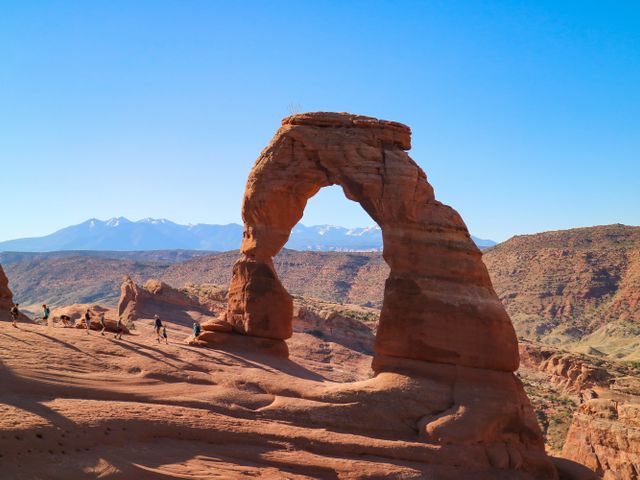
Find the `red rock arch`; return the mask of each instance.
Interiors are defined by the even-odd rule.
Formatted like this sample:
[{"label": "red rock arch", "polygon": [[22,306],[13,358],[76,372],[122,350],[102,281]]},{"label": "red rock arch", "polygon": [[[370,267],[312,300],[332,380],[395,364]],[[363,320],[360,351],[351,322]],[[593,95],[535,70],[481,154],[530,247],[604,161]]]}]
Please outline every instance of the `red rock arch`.
[{"label": "red rock arch", "polygon": [[390,268],[375,346],[376,358],[395,357],[515,372],[519,362],[516,336],[510,320],[494,291],[480,252],[473,242],[463,221],[455,210],[437,201],[423,171],[405,152],[410,149],[410,129],[402,124],[343,113],[308,113],[285,118],[271,142],[261,153],[248,178],[242,209],[245,228],[240,257],[234,266],[229,292],[227,319],[238,333],[275,339],[286,339],[292,335],[292,300],[278,278],[271,260],[285,245],[294,226],[302,217],[306,202],[323,187],[336,184],[342,187],[346,197],[359,203],[382,229],[384,245],[383,255]]}]

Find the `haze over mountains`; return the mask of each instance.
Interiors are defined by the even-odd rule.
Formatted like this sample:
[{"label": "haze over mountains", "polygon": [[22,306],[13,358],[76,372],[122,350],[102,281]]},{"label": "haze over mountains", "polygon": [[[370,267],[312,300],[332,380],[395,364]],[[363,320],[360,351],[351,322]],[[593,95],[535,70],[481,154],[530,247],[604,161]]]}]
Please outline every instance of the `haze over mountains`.
[{"label": "haze over mountains", "polygon": [[[238,249],[242,239],[243,226],[236,224],[219,225],[209,224],[181,225],[165,219],[157,219],[149,218],[137,221],[130,221],[122,216],[104,221],[93,218],[77,225],[67,227],[45,236],[11,240],[0,242],[0,251],[27,252],[45,252],[79,250],[112,251],[183,250],[226,251]],[[286,247],[290,249],[313,251],[377,251],[382,249],[382,237],[380,228],[376,225],[364,228],[348,228],[331,225],[306,226],[299,223],[293,230],[289,241]],[[495,242],[472,237],[479,247],[485,248],[495,245]]]}]

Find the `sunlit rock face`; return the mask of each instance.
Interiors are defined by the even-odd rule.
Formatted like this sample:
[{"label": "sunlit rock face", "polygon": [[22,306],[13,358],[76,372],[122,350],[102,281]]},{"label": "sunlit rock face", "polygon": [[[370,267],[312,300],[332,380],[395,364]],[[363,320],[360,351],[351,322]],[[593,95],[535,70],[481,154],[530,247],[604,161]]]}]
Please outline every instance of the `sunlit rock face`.
[{"label": "sunlit rock face", "polygon": [[[556,469],[544,451],[542,435],[523,387],[513,372],[518,368],[519,358],[516,336],[510,319],[498,299],[478,250],[458,212],[437,201],[424,172],[405,152],[410,148],[410,129],[403,124],[350,114],[321,112],[296,115],[285,119],[269,145],[263,150],[248,177],[243,204],[244,234],[240,256],[233,268],[226,313],[218,321],[228,321],[236,335],[207,331],[195,340],[216,347],[234,337],[247,339],[246,348],[274,349],[292,335],[293,300],[279,280],[272,259],[284,247],[294,226],[300,221],[308,199],[325,186],[340,185],[348,199],[358,202],[381,228],[384,241],[383,256],[390,268],[374,348],[375,378],[346,387],[327,390],[323,401],[332,406],[306,403],[298,407],[273,404],[260,413],[321,428],[335,427],[346,431],[367,431],[371,436],[394,434],[412,436],[426,448],[450,448],[459,453],[452,457],[443,456],[426,463],[459,468],[469,472],[469,478],[480,478],[483,473],[503,471],[500,478],[557,479]],[[400,415],[379,415],[391,406]],[[258,345],[254,339],[271,342],[266,347]],[[347,407],[349,414],[337,413]]]},{"label": "sunlit rock face", "polygon": [[302,216],[307,200],[327,185],[339,184],[348,198],[358,202],[381,227],[384,239],[384,257],[391,270],[387,283],[375,351],[382,355],[515,372],[518,365],[517,341],[511,322],[493,290],[487,271],[462,219],[455,210],[437,201],[424,173],[406,152],[410,147],[410,129],[402,124],[344,113],[309,113],[285,118],[282,126],[257,160],[247,182],[242,212],[245,225],[242,255],[234,267],[229,296],[228,319],[240,333],[286,340],[291,334],[292,301],[274,271],[272,258],[286,243],[292,229]]},{"label": "sunlit rock face", "polygon": [[8,320],[11,318],[10,311],[13,305],[13,296],[11,291],[8,285],[8,280],[1,265],[0,265],[0,320]]}]

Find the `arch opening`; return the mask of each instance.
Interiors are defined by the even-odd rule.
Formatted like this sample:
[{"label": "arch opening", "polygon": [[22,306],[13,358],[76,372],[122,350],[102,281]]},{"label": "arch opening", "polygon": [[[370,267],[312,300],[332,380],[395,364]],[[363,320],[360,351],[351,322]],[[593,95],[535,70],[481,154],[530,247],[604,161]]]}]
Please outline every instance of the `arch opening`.
[{"label": "arch opening", "polygon": [[399,358],[515,372],[518,366],[517,340],[510,320],[494,292],[480,252],[472,240],[463,221],[455,210],[437,201],[424,173],[406,152],[410,147],[410,129],[404,125],[350,114],[310,113],[286,118],[270,144],[262,152],[249,175],[242,210],[244,233],[240,257],[233,267],[226,318],[237,333],[276,340],[289,338],[292,333],[293,304],[291,297],[279,280],[272,259],[286,244],[292,229],[301,219],[308,200],[324,187],[339,184],[348,199],[357,202],[382,229],[383,256],[391,271],[385,283],[383,304],[375,344],[374,368],[382,369],[386,359]]},{"label": "arch opening", "polygon": [[[358,204],[347,199],[340,185],[335,185],[322,188],[307,201],[301,222],[294,227],[295,243],[290,242],[273,258],[274,270],[293,300],[292,341],[288,342],[289,348],[299,356],[303,351],[305,358],[316,358],[322,356],[329,365],[337,366],[338,359],[348,356],[351,360],[349,371],[340,368],[330,369],[333,381],[354,381],[369,378],[376,330],[382,304],[384,281],[388,274],[389,268],[380,254],[382,241],[380,229]],[[361,215],[349,215],[349,219],[360,218],[359,227],[346,226],[342,211],[349,208],[361,210]],[[322,209],[323,217],[317,217],[309,223],[305,222],[309,209]],[[301,223],[307,225],[314,224],[307,238]],[[362,282],[364,275],[373,275],[375,280]],[[344,248],[327,248],[337,242]],[[330,196],[322,193],[330,191]],[[326,214],[333,213],[333,218]]]}]

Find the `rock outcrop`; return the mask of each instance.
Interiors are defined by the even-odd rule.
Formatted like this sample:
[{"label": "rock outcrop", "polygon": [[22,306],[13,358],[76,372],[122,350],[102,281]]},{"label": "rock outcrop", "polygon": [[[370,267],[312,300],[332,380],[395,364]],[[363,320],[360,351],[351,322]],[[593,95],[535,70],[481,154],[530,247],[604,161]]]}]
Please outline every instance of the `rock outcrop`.
[{"label": "rock outcrop", "polygon": [[[319,405],[306,404],[300,412],[278,403],[260,411],[282,421],[302,417],[318,427],[385,435],[398,434],[409,426],[422,444],[452,447],[461,453],[454,458],[439,457],[434,463],[494,472],[502,471],[500,478],[556,479],[558,474],[551,460],[545,455],[542,434],[522,385],[514,373],[519,363],[517,341],[511,321],[494,291],[480,253],[457,211],[437,201],[422,169],[405,153],[410,147],[410,129],[402,124],[343,113],[311,113],[287,117],[269,145],[263,150],[248,178],[242,210],[245,226],[241,254],[233,268],[224,320],[231,324],[236,335],[205,331],[197,340],[218,346],[230,338],[270,342],[266,347],[274,349],[292,335],[293,300],[277,276],[272,259],[284,247],[295,224],[301,219],[307,200],[325,186],[340,184],[347,198],[358,202],[381,227],[384,241],[383,256],[390,269],[374,346],[374,379],[353,385],[349,391],[328,389],[323,400],[342,405],[350,413],[337,416]],[[399,416],[384,416],[392,403]]]},{"label": "rock outcrop", "polygon": [[293,328],[295,332],[308,333],[324,340],[339,344],[350,349],[371,356],[377,324],[378,314],[376,310],[353,306],[338,305],[309,299],[296,299],[294,306]]},{"label": "rock outcrop", "polygon": [[[90,326],[91,330],[103,330],[99,320],[101,315],[104,315],[105,321],[106,331],[115,333],[117,326],[117,319],[115,311],[113,309],[94,304],[75,304],[56,308],[51,311],[51,318],[54,323],[63,323],[60,316],[67,315],[74,323],[75,328],[81,329],[85,329],[86,325],[84,321],[84,313],[89,310],[91,317]],[[123,333],[127,334],[131,333],[125,323],[122,325]]]},{"label": "rock outcrop", "polygon": [[522,365],[535,369],[548,375],[553,382],[572,394],[579,394],[585,390],[597,387],[608,388],[614,376],[605,368],[595,365],[579,355],[557,350],[552,347],[522,342],[519,349]]},{"label": "rock outcrop", "polygon": [[[14,304],[13,294],[9,287],[8,279],[1,265],[0,266],[0,321],[11,321],[12,317],[10,311]],[[20,323],[25,321],[31,322],[31,319],[22,313],[21,312],[19,319]]]},{"label": "rock outcrop", "polygon": [[11,291],[8,285],[8,280],[1,265],[0,268],[0,320],[10,320],[11,318],[10,311],[13,305],[13,296]]},{"label": "rock outcrop", "polygon": [[[215,310],[217,301],[214,296],[204,298],[205,293],[214,290],[209,289],[195,292],[193,285],[184,290],[176,289],[163,282],[153,279],[148,281],[142,286],[137,285],[130,277],[125,277],[121,286],[121,293],[118,305],[118,317],[124,320],[151,319],[157,314],[164,320],[190,327],[194,321],[203,322],[215,320],[219,312]],[[220,295],[216,289],[215,294]]]},{"label": "rock outcrop", "polygon": [[285,244],[294,225],[301,219],[307,200],[325,186],[339,184],[348,198],[360,203],[382,229],[384,244],[383,255],[391,270],[387,280],[375,350],[380,355],[499,370],[509,372],[518,368],[517,342],[512,324],[494,292],[479,250],[472,241],[464,223],[455,210],[437,201],[423,171],[406,153],[410,146],[410,129],[402,124],[349,114],[315,113],[287,117],[270,144],[261,154],[249,176],[242,208],[245,229],[240,258],[234,266],[229,291],[228,320],[239,333],[283,340],[291,336],[292,300],[277,277],[272,260]]},{"label": "rock outcrop", "polygon": [[609,399],[592,399],[583,404],[575,415],[563,449],[563,457],[573,460],[587,466],[600,475],[605,480],[638,480],[640,476],[640,404],[636,402],[620,401]]}]

